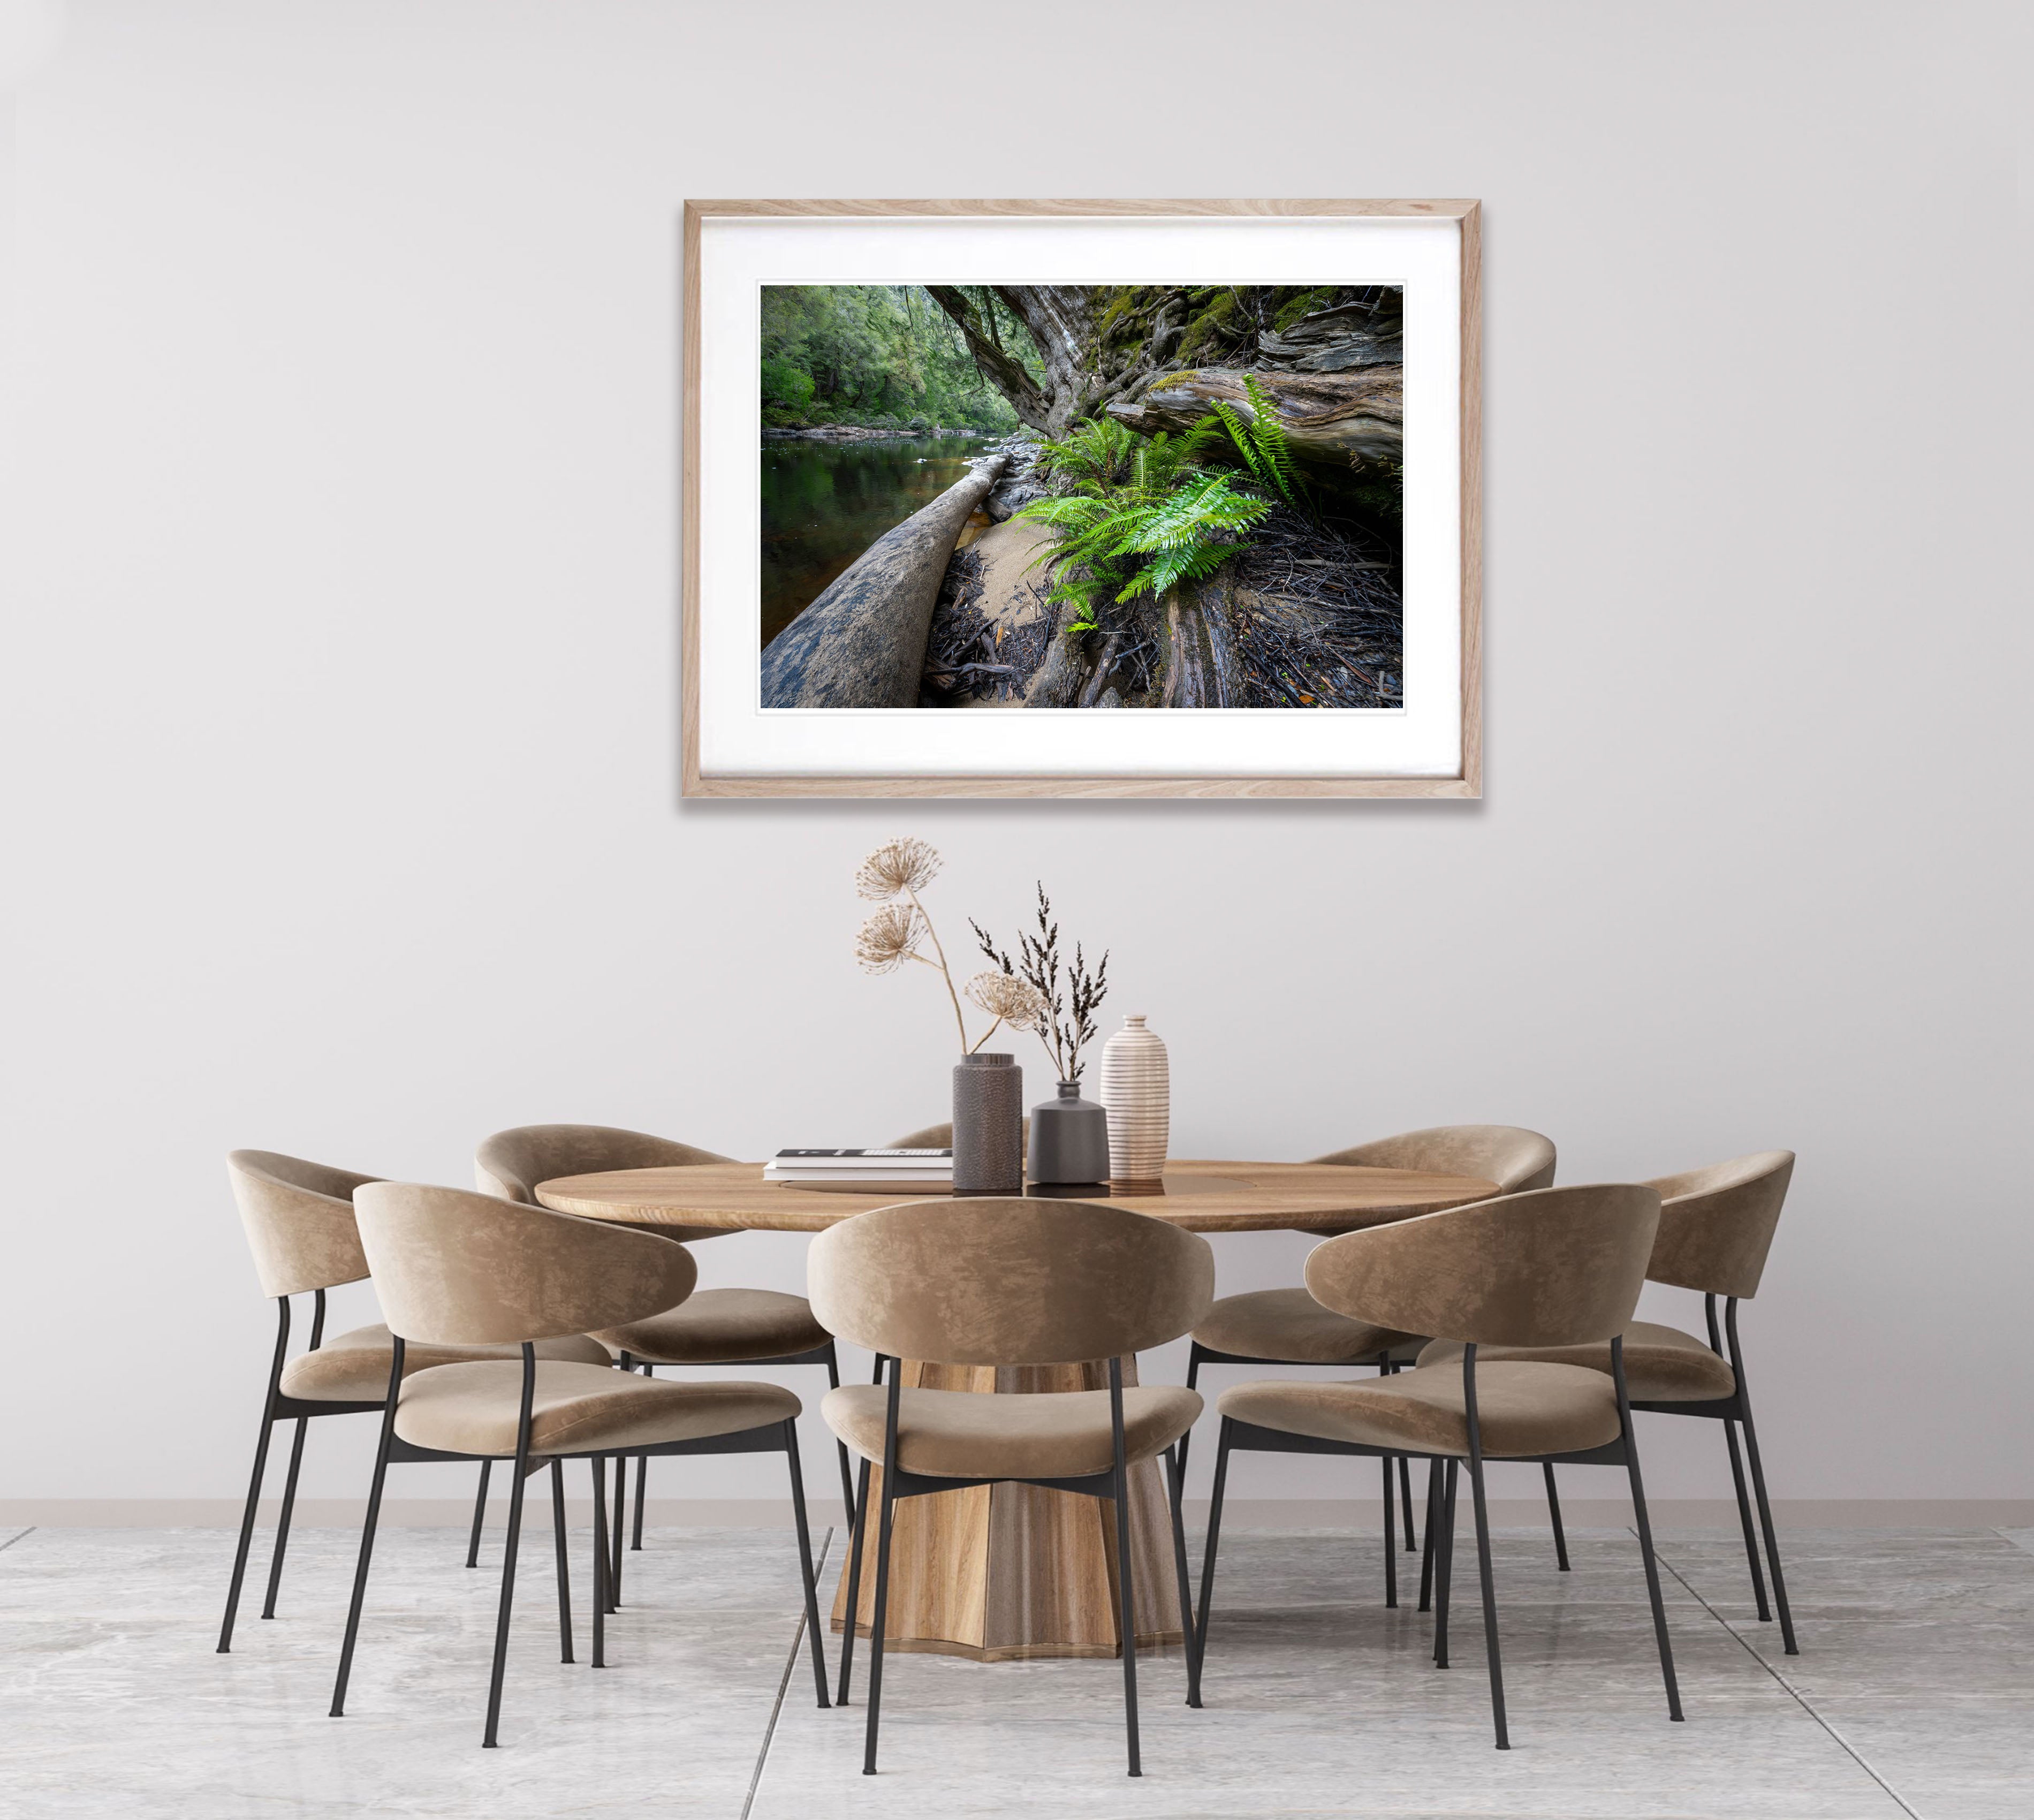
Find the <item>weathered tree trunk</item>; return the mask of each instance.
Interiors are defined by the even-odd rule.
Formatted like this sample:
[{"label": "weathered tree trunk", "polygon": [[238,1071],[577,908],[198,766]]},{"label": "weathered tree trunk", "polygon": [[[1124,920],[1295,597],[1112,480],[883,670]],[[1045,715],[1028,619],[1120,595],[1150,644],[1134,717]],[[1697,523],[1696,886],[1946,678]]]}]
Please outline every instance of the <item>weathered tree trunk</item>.
[{"label": "weathered tree trunk", "polygon": [[[1184,584],[1157,602],[1141,601],[1128,627],[1106,636],[1093,655],[1063,632],[1078,610],[1073,603],[1064,604],[1045,662],[1038,672],[1026,705],[1031,707],[1221,707],[1241,704],[1242,664],[1231,626],[1232,585],[1226,567],[1196,583]],[[1137,688],[1138,670],[1125,657],[1147,639],[1155,644],[1158,653],[1150,663],[1152,689],[1148,696]]]},{"label": "weathered tree trunk", "polygon": [[[1370,460],[1398,461],[1403,455],[1403,368],[1397,365],[1372,365],[1328,372],[1262,372],[1255,377],[1274,404],[1295,457],[1344,466]],[[1119,400],[1107,407],[1109,415],[1140,433],[1184,430],[1199,421],[1217,401],[1228,403],[1245,418],[1254,416],[1238,370],[1210,367],[1169,376],[1134,401]]]},{"label": "weathered tree trunk", "polygon": [[766,707],[910,707],[917,704],[932,617],[942,579],[960,531],[1001,473],[1007,457],[999,455],[975,464],[970,474],[880,539],[784,629],[762,653],[762,705]]},{"label": "weathered tree trunk", "polygon": [[[1293,389],[1278,392],[1282,419],[1296,433],[1296,452],[1344,466],[1351,458],[1396,460],[1402,353],[1399,295],[1395,289],[1373,286],[1294,317],[1294,292],[1272,287],[993,286],[994,294],[1020,321],[1034,345],[1043,379],[1037,379],[1003,343],[989,316],[959,286],[926,287],[959,327],[984,375],[1002,392],[1025,423],[1056,437],[1075,421],[1107,410],[1135,429],[1185,428],[1217,397],[1240,403],[1244,372]],[[1372,426],[1328,433],[1330,424],[1368,416]],[[1349,292],[1334,290],[1299,295],[1300,306]],[[1196,400],[1191,381],[1210,382]],[[1141,416],[1131,408],[1158,398]]]},{"label": "weathered tree trunk", "polygon": [[1045,656],[1027,693],[1025,705],[1028,708],[1061,708],[1074,707],[1089,675],[1089,666],[1076,641],[1066,636],[1066,629],[1078,619],[1081,609],[1077,602],[1062,600],[1056,612]]},{"label": "weathered tree trunk", "polygon": [[1229,623],[1230,587],[1225,570],[1218,570],[1199,582],[1176,588],[1168,595],[1162,683],[1158,705],[1169,708],[1208,708],[1232,706],[1240,702],[1240,662]]},{"label": "weathered tree trunk", "polygon": [[960,329],[978,368],[1005,397],[1022,421],[1034,428],[1045,429],[1053,411],[1053,400],[1038,386],[1021,362],[1005,349],[996,335],[994,325],[962,287],[955,286],[926,286],[926,291]]}]

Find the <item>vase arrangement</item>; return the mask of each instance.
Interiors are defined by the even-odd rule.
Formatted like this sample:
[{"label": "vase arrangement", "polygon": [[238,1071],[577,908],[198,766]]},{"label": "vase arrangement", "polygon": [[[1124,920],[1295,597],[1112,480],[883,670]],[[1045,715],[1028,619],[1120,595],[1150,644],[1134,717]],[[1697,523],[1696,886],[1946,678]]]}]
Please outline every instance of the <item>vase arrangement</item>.
[{"label": "vase arrangement", "polygon": [[[1050,900],[1038,887],[1038,933],[1020,933],[1015,963],[970,918],[983,953],[996,965],[956,988],[942,946],[918,894],[941,869],[940,856],[923,841],[903,838],[888,842],[864,861],[855,881],[859,895],[884,906],[868,918],[856,937],[856,957],[868,972],[886,974],[912,961],[940,972],[954,1010],[962,1053],[953,1072],[953,1191],[958,1195],[1021,1193],[1026,1174],[1021,1071],[1011,1055],[981,1053],[988,1039],[1004,1026],[1037,1034],[1055,1066],[1059,1097],[1034,1111],[1030,1129],[1030,1178],[1043,1191],[1101,1184],[1110,1173],[1109,1119],[1102,1107],[1081,1098],[1082,1049],[1097,1033],[1092,1015],[1107,993],[1107,953],[1091,970],[1078,943],[1071,964],[1063,966]],[[980,1038],[970,1040],[963,996],[993,1020]]]},{"label": "vase arrangement", "polygon": [[1127,1016],[1123,1027],[1109,1038],[1103,1049],[1100,1097],[1106,1113],[1111,1184],[1131,1192],[1157,1191],[1161,1186],[1169,1135],[1169,1087],[1168,1056],[1164,1041],[1147,1028],[1145,1015]]}]

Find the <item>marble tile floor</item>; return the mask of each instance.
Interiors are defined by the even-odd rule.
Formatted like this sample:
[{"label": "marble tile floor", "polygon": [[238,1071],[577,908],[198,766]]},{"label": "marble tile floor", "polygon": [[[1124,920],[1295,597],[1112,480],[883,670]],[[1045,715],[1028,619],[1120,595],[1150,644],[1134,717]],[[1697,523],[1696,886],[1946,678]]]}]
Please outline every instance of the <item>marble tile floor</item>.
[{"label": "marble tile floor", "polygon": [[[1660,1544],[1688,1723],[1666,1721],[1635,1542],[1621,1529],[1574,1532],[1572,1574],[1558,1574],[1544,1533],[1502,1532],[1497,1568],[1514,1749],[1492,1751],[1474,1575],[1458,1594],[1454,1669],[1429,1665],[1430,1619],[1382,1607],[1376,1538],[1338,1530],[1237,1530],[1225,1537],[1203,1710],[1187,1710],[1177,1652],[1143,1659],[1145,1778],[1123,1776],[1120,1666],[1109,1661],[984,1664],[924,1655],[888,1659],[881,1776],[859,1775],[863,1707],[819,1711],[801,1640],[794,1548],[788,1531],[662,1529],[630,1560],[604,1672],[586,1667],[588,1533],[572,1535],[579,1664],[559,1663],[549,1533],[533,1529],[524,1552],[500,1751],[478,1748],[498,1578],[498,1537],[467,1573],[461,1533],[438,1528],[385,1532],[346,1720],[325,1717],[355,1538],[342,1529],[304,1529],[294,1539],[277,1620],[258,1619],[266,1537],[261,1539],[234,1653],[212,1647],[233,1538],[222,1530],[0,1530],[0,1814],[149,1820],[356,1820],[366,1816],[749,1820],[969,1820],[986,1815],[1248,1820],[2020,1820],[2034,1814],[2034,1533],[1972,1529],[1790,1531],[1783,1537],[1803,1653],[1784,1657],[1775,1626],[1757,1623],[1736,1537],[1714,1530],[1664,1534]],[[840,1568],[840,1537],[829,1534],[826,1582]]]}]

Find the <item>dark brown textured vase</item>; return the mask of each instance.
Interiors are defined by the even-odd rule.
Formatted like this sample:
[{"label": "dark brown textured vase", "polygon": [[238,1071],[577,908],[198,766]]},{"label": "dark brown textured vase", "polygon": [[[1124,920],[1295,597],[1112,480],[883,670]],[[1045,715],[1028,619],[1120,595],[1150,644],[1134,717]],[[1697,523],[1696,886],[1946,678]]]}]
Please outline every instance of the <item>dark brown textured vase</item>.
[{"label": "dark brown textured vase", "polygon": [[1022,1070],[1011,1054],[995,1053],[963,1056],[953,1071],[953,1155],[952,1192],[956,1195],[1021,1195],[1023,1184],[1023,1115],[1022,1104]]}]

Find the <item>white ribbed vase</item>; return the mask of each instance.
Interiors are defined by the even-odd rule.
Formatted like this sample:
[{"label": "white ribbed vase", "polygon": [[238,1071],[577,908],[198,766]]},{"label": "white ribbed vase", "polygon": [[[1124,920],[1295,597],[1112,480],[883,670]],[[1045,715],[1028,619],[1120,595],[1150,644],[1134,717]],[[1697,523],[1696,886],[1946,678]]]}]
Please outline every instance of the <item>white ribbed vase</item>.
[{"label": "white ribbed vase", "polygon": [[1102,1051],[1099,1098],[1107,1113],[1112,1184],[1132,1188],[1151,1188],[1159,1184],[1167,1152],[1169,1111],[1169,1062],[1165,1042],[1146,1029],[1144,1015],[1127,1016],[1124,1027],[1109,1038]]}]

